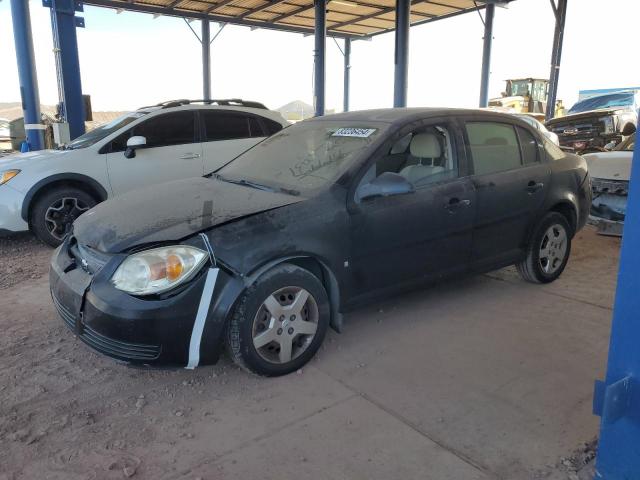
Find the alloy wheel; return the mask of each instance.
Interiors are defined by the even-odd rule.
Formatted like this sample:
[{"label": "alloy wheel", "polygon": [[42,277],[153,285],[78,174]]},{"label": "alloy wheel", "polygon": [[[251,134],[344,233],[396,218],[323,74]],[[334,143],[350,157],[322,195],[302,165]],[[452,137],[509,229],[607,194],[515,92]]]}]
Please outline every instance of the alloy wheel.
[{"label": "alloy wheel", "polygon": [[298,287],[285,287],[274,292],[263,301],[254,318],[252,332],[253,344],[258,354],[266,361],[277,364],[285,364],[301,355],[311,344],[316,334],[318,327],[319,312],[317,303],[313,296],[305,289]]},{"label": "alloy wheel", "polygon": [[555,273],[562,265],[566,255],[567,249],[567,234],[565,228],[559,224],[554,224],[548,228],[542,238],[539,253],[539,258],[540,266],[543,272],[549,275]]},{"label": "alloy wheel", "polygon": [[75,219],[90,208],[87,204],[74,197],[64,197],[57,200],[46,209],[45,216],[45,223],[51,235],[61,241],[69,230]]}]

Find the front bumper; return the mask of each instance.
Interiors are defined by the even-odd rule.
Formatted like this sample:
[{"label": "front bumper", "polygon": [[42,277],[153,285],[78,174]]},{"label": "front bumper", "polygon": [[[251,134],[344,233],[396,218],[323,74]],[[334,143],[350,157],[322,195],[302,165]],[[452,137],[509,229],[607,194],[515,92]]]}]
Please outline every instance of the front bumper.
[{"label": "front bumper", "polygon": [[[53,254],[50,272],[50,286],[53,303],[64,322],[81,340],[92,348],[110,357],[129,363],[162,366],[185,366],[189,359],[189,345],[205,279],[204,271],[173,296],[162,298],[145,298],[135,297],[115,289],[109,280],[126,255],[112,255],[96,273],[90,273],[91,268],[83,269],[70,251],[68,238]],[[222,335],[230,311],[243,286],[241,281],[220,269],[202,336],[200,354],[200,364],[216,363],[220,353]]]},{"label": "front bumper", "polygon": [[28,225],[21,216],[21,212],[25,195],[11,187],[9,183],[0,186],[0,231],[4,231],[15,232],[28,230]]}]

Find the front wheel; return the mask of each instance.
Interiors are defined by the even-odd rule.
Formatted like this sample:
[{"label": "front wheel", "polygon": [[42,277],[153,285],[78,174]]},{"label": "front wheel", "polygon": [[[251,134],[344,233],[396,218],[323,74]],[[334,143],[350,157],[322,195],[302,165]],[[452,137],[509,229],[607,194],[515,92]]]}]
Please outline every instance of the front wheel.
[{"label": "front wheel", "polygon": [[290,264],[283,264],[262,275],[241,297],[236,307],[227,332],[227,346],[231,356],[236,363],[243,368],[259,375],[270,376],[284,375],[299,369],[311,359],[322,343],[329,323],[330,311],[328,296],[321,282],[307,270]]},{"label": "front wheel", "polygon": [[559,277],[565,268],[568,261],[571,249],[571,229],[566,219],[562,214],[555,212],[549,212],[538,224],[527,247],[527,256],[523,261],[516,265],[519,273],[526,280],[533,283],[550,283]]},{"label": "front wheel", "polygon": [[30,225],[33,232],[40,240],[55,248],[61,243],[76,219],[82,214],[97,204],[96,200],[83,190],[73,187],[55,188],[39,197],[35,202],[30,214]]}]

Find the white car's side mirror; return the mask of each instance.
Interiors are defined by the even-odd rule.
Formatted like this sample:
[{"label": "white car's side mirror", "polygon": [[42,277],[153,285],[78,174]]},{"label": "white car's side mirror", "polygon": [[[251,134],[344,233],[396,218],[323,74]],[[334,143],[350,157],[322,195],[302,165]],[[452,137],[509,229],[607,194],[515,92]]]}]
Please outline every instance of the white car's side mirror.
[{"label": "white car's side mirror", "polygon": [[131,136],[127,141],[127,147],[124,153],[126,158],[131,158],[135,157],[135,150],[142,147],[146,146],[146,137],[142,136]]}]

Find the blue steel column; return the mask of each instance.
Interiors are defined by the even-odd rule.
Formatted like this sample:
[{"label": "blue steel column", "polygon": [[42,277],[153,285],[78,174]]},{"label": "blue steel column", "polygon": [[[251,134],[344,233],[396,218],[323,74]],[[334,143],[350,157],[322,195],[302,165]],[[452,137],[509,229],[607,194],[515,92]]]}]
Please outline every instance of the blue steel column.
[{"label": "blue steel column", "polygon": [[40,106],[31,27],[28,0],[11,0],[11,9],[16,53],[19,77],[19,81],[26,136],[31,150],[39,150],[43,148],[43,131],[36,128],[29,128],[29,125],[41,124]]},{"label": "blue steel column", "polygon": [[548,120],[554,117],[555,113],[555,108],[560,69],[561,58],[566,15],[567,5],[567,0],[559,0],[556,8],[552,1],[552,5],[556,21],[553,41],[551,67],[549,82],[547,103],[546,112],[546,119]]},{"label": "blue steel column", "polygon": [[394,81],[394,107],[406,107],[407,101],[407,87],[409,46],[410,14],[411,0],[396,0],[395,39],[395,51],[394,56],[395,60]]},{"label": "blue steel column", "polygon": [[488,93],[490,74],[491,55],[493,34],[493,24],[495,12],[495,4],[487,4],[485,12],[484,25],[484,32],[483,51],[482,64],[481,81],[479,107],[483,108],[488,106]]},{"label": "blue steel column", "polygon": [[44,0],[44,4],[51,7],[52,28],[58,76],[59,97],[63,105],[62,114],[65,120],[69,123],[70,134],[71,140],[85,133],[85,111],[82,91],[76,30],[76,26],[84,26],[83,19],[74,17],[76,10],[82,11],[82,4],[73,0]]},{"label": "blue steel column", "polygon": [[326,55],[326,0],[315,0],[315,28],[314,35],[315,39],[314,60],[314,98],[315,116],[322,116],[325,112],[325,77]]},{"label": "blue steel column", "polygon": [[343,111],[345,112],[349,111],[350,97],[350,71],[351,39],[349,38],[345,38],[344,49],[344,75],[343,98]]},{"label": "blue steel column", "polygon": [[640,296],[638,292],[640,288],[640,225],[640,149],[636,149],[633,156],[631,177],[625,221],[611,334],[606,378],[605,382],[596,382],[594,401],[594,413],[601,415],[600,437],[596,462],[596,478],[607,480],[640,479]]},{"label": "blue steel column", "polygon": [[210,46],[211,42],[210,35],[210,22],[206,19],[202,19],[202,35],[201,39],[202,47],[202,57],[203,79],[203,100],[211,100],[211,82],[210,59]]}]

